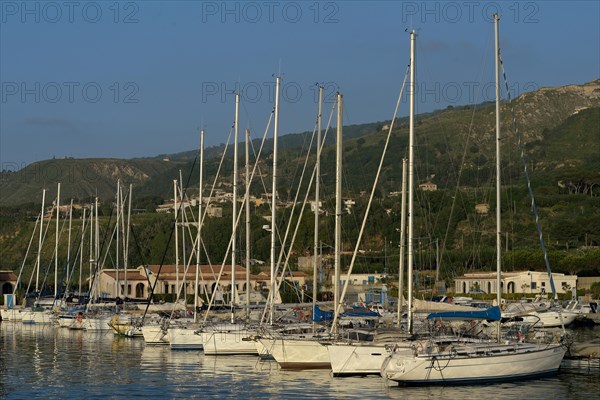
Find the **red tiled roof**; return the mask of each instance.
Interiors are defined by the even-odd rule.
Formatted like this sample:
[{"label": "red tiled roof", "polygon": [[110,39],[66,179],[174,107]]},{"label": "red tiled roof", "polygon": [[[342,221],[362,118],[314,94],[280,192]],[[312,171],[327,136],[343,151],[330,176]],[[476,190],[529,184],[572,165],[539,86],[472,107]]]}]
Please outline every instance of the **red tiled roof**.
[{"label": "red tiled roof", "polygon": [[14,271],[0,271],[0,281],[7,282],[16,282],[18,278],[13,272]]}]

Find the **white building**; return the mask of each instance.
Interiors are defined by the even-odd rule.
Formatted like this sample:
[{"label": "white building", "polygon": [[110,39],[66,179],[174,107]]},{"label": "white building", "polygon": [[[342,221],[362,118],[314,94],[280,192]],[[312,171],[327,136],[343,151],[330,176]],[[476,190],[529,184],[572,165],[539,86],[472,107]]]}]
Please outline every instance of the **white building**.
[{"label": "white building", "polygon": [[[151,290],[150,285],[154,285],[154,294],[177,294],[178,284],[182,286],[185,282],[184,290],[185,294],[194,294],[194,289],[196,266],[190,265],[186,274],[184,266],[166,265],[149,265],[147,269],[143,266],[127,270],[127,288],[125,288],[125,275],[124,270],[119,270],[119,284],[121,288],[121,298],[125,292],[127,297],[138,299],[146,298]],[[211,295],[216,288],[221,265],[201,265],[199,272],[200,283],[198,289],[199,293]],[[98,288],[100,296],[116,298],[116,289],[117,271],[113,269],[103,269],[99,275]],[[225,265],[218,285],[221,292],[228,291],[231,283],[231,265]],[[246,290],[246,269],[239,265],[235,267],[236,283],[237,292]],[[259,288],[262,277],[250,275],[250,289]]]},{"label": "white building", "polygon": [[[549,278],[547,272],[525,271],[518,272],[503,272],[501,276],[501,281],[502,293],[546,294],[552,292]],[[455,293],[476,293],[481,290],[487,293],[497,293],[497,281],[496,272],[478,272],[474,273],[469,273],[455,279]],[[576,287],[577,283],[577,275],[567,275],[560,273],[551,273],[557,293],[565,293]]]},{"label": "white building", "polygon": [[[387,275],[375,273],[366,274],[351,274],[349,280],[348,284],[353,286],[362,285],[370,285],[381,284]],[[340,273],[340,285],[344,285],[346,281],[347,273]],[[333,286],[335,283],[335,276],[331,276],[331,280]]]},{"label": "white building", "polygon": [[427,182],[420,184],[419,187],[422,191],[437,191],[437,185],[434,183],[430,181],[427,181]]},{"label": "white building", "polygon": [[[154,288],[154,294],[176,294],[179,286],[183,286],[182,294],[193,294],[195,281],[196,265],[190,265],[186,274],[184,266],[166,265],[150,265],[147,267],[141,266],[134,269],[130,268],[127,272],[127,288],[125,288],[125,277],[124,270],[119,270],[119,285],[121,289],[120,297],[124,297],[124,293],[127,293],[126,298],[145,299],[151,291],[151,284]],[[220,279],[217,279],[222,265],[201,265],[198,272],[200,281],[198,291],[200,295],[212,295],[217,288],[222,293],[230,292],[231,282],[231,265],[225,265]],[[99,275],[99,279],[96,285],[100,296],[114,298],[117,292],[117,271],[113,269],[103,269]],[[263,272],[257,275],[250,274],[250,291],[268,287],[270,280],[270,274]],[[243,266],[237,265],[235,271],[236,293],[246,292],[246,270]],[[295,286],[303,286],[306,282],[306,274],[300,271],[294,271],[286,275],[286,280],[291,280]]]}]

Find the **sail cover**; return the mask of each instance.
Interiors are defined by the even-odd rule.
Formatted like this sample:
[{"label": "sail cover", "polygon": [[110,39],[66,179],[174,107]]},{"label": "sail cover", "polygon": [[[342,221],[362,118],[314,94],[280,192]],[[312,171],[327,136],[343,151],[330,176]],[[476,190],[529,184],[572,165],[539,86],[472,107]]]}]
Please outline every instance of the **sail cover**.
[{"label": "sail cover", "polygon": [[501,311],[498,305],[490,308],[482,310],[466,311],[460,311],[438,312],[432,313],[427,316],[427,319],[461,320],[472,320],[476,319],[483,320],[499,321],[501,318]]}]

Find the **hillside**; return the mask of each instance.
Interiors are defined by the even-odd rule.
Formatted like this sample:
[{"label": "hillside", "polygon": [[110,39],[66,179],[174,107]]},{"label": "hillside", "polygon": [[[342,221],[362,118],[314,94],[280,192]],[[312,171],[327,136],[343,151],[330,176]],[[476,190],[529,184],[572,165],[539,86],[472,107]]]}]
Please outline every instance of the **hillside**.
[{"label": "hillside", "polygon": [[[524,142],[526,159],[553,271],[591,276],[600,274],[600,146],[600,84],[599,80],[585,84],[543,89],[522,95],[514,102],[519,128]],[[415,256],[418,268],[427,269],[434,265],[435,239],[440,243],[444,280],[468,271],[495,269],[494,122],[494,104],[453,107],[416,118],[416,182],[431,180],[438,186],[435,192],[417,191],[415,195],[415,236],[419,241]],[[61,203],[66,203],[68,198],[84,199],[97,194],[104,201],[101,208],[101,237],[108,223],[114,224],[110,204],[114,196],[117,179],[134,185],[134,208],[154,211],[155,205],[172,197],[172,181],[182,172],[184,181],[190,181],[191,192],[196,193],[198,165],[192,166],[193,152],[167,156],[171,161],[163,161],[163,157],[131,160],[100,159],[80,160],[71,159],[49,160],[33,164],[16,173],[3,173],[0,188],[0,245],[3,250],[0,269],[17,269],[22,261],[38,213],[42,187],[49,188],[46,204],[50,204],[56,193],[56,182],[61,180]],[[502,104],[503,149],[502,192],[504,270],[545,270],[516,137],[512,124],[509,106],[506,102]],[[357,260],[356,271],[394,271],[398,264],[398,234],[401,201],[390,193],[400,191],[401,161],[408,145],[406,119],[400,119],[395,127],[362,246],[365,252]],[[370,190],[387,131],[382,128],[389,122],[344,127],[344,166],[344,197],[353,199],[357,204],[342,218],[344,250],[353,249],[368,197],[359,193]],[[131,262],[135,265],[174,260],[173,242],[169,242],[172,219],[170,215],[148,212],[132,216],[133,227]],[[321,220],[320,241],[325,244],[333,244],[333,193],[336,149],[330,144],[324,147],[321,178],[324,216]],[[203,228],[206,248],[213,262],[221,262],[230,236],[231,204],[223,203],[223,218],[209,218]],[[289,145],[281,150],[279,168],[279,195],[282,200],[293,198],[298,182],[303,155],[300,146]],[[262,228],[270,212],[266,204],[252,209],[252,258],[267,260],[270,252],[270,234]],[[312,252],[313,213],[306,212],[299,229],[292,259]],[[217,146],[205,165],[207,189],[217,171],[219,150]],[[260,165],[266,188],[270,188],[270,150],[266,150]],[[232,163],[226,161],[221,172],[222,190],[231,181]],[[53,247],[47,244],[42,255],[44,265],[50,265]],[[280,230],[289,219],[289,208],[279,211]],[[305,136],[298,134],[287,137],[288,143],[305,143]],[[475,213],[477,204],[489,205],[489,213]],[[262,184],[256,181],[251,190],[256,194],[264,192]],[[66,240],[61,238],[60,253],[66,254]],[[50,229],[46,242],[53,243],[54,229]],[[341,263],[346,267],[350,259],[345,255]],[[77,232],[81,222],[77,220],[72,228]],[[27,277],[31,269],[30,261],[26,266]]]},{"label": "hillside", "polygon": [[[548,172],[544,179],[557,181],[565,179],[598,179],[595,166],[598,161],[598,124],[578,121],[581,116],[597,115],[597,111],[581,112],[592,107],[600,107],[600,79],[586,84],[543,89],[522,95],[514,101],[517,119],[534,171]],[[104,200],[114,197],[117,179],[135,186],[136,196],[156,196],[168,198],[172,190],[172,180],[177,178],[181,168],[185,182],[197,150],[145,159],[120,160],[114,159],[59,159],[37,162],[16,173],[3,174],[0,184],[0,207],[41,201],[41,190],[44,186],[52,191],[58,181],[62,182],[62,198],[85,198],[96,194]],[[453,107],[417,117],[417,172],[419,182],[433,177],[438,187],[479,186],[489,181],[494,157],[494,106],[491,102],[472,106]],[[347,171],[345,176],[350,191],[359,192],[370,187],[381,152],[386,132],[380,129],[390,121],[344,127],[344,158]],[[396,124],[382,180],[382,193],[400,188],[401,158],[406,153],[407,139],[407,122],[404,117]],[[280,162],[282,186],[292,186],[299,160],[300,147],[308,141],[306,133],[282,136]],[[505,137],[503,154],[515,164],[519,156],[508,103],[502,105],[502,121]],[[207,182],[211,182],[217,167],[216,163],[223,150],[223,145],[206,149],[206,166]],[[330,185],[334,170],[332,145],[324,148],[324,184]],[[272,139],[264,145],[265,160],[272,151]],[[226,163],[221,176],[227,177],[231,172],[231,163]],[[509,173],[518,177],[522,168],[515,167]],[[268,161],[263,163],[262,174],[268,174]],[[334,136],[331,131],[326,143],[332,143]],[[580,131],[581,123],[586,126],[585,132]],[[362,166],[359,170],[351,170],[356,165]],[[162,161],[167,156],[171,161]]]},{"label": "hillside", "polygon": [[41,203],[43,187],[47,189],[47,200],[56,196],[56,183],[61,182],[61,199],[84,199],[98,195],[102,199],[107,200],[115,195],[117,179],[126,184],[133,184],[136,188],[136,195],[148,195],[153,194],[152,186],[160,182],[162,177],[176,176],[183,164],[175,162],[167,162],[156,160],[93,159],[69,159],[55,159],[42,161],[31,164],[16,173],[9,173],[0,185],[0,206],[17,205],[27,203]]}]

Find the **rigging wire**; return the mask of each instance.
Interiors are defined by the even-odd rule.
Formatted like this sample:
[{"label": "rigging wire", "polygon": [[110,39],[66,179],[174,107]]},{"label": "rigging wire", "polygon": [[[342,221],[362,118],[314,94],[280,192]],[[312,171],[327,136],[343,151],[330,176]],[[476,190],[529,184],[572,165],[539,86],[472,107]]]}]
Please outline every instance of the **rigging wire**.
[{"label": "rigging wire", "polygon": [[522,165],[524,170],[528,190],[531,201],[532,212],[535,218],[536,227],[542,249],[544,260],[548,275],[552,292],[553,300],[557,300],[558,299],[553,278],[549,259],[543,235],[541,224],[537,210],[535,199],[525,156],[525,151],[521,134],[519,130],[513,103],[512,98],[510,94],[508,82],[504,65],[501,55],[499,55],[499,59],[502,71],[504,81],[507,92],[508,102],[511,113],[513,129],[516,137],[520,153]]}]

